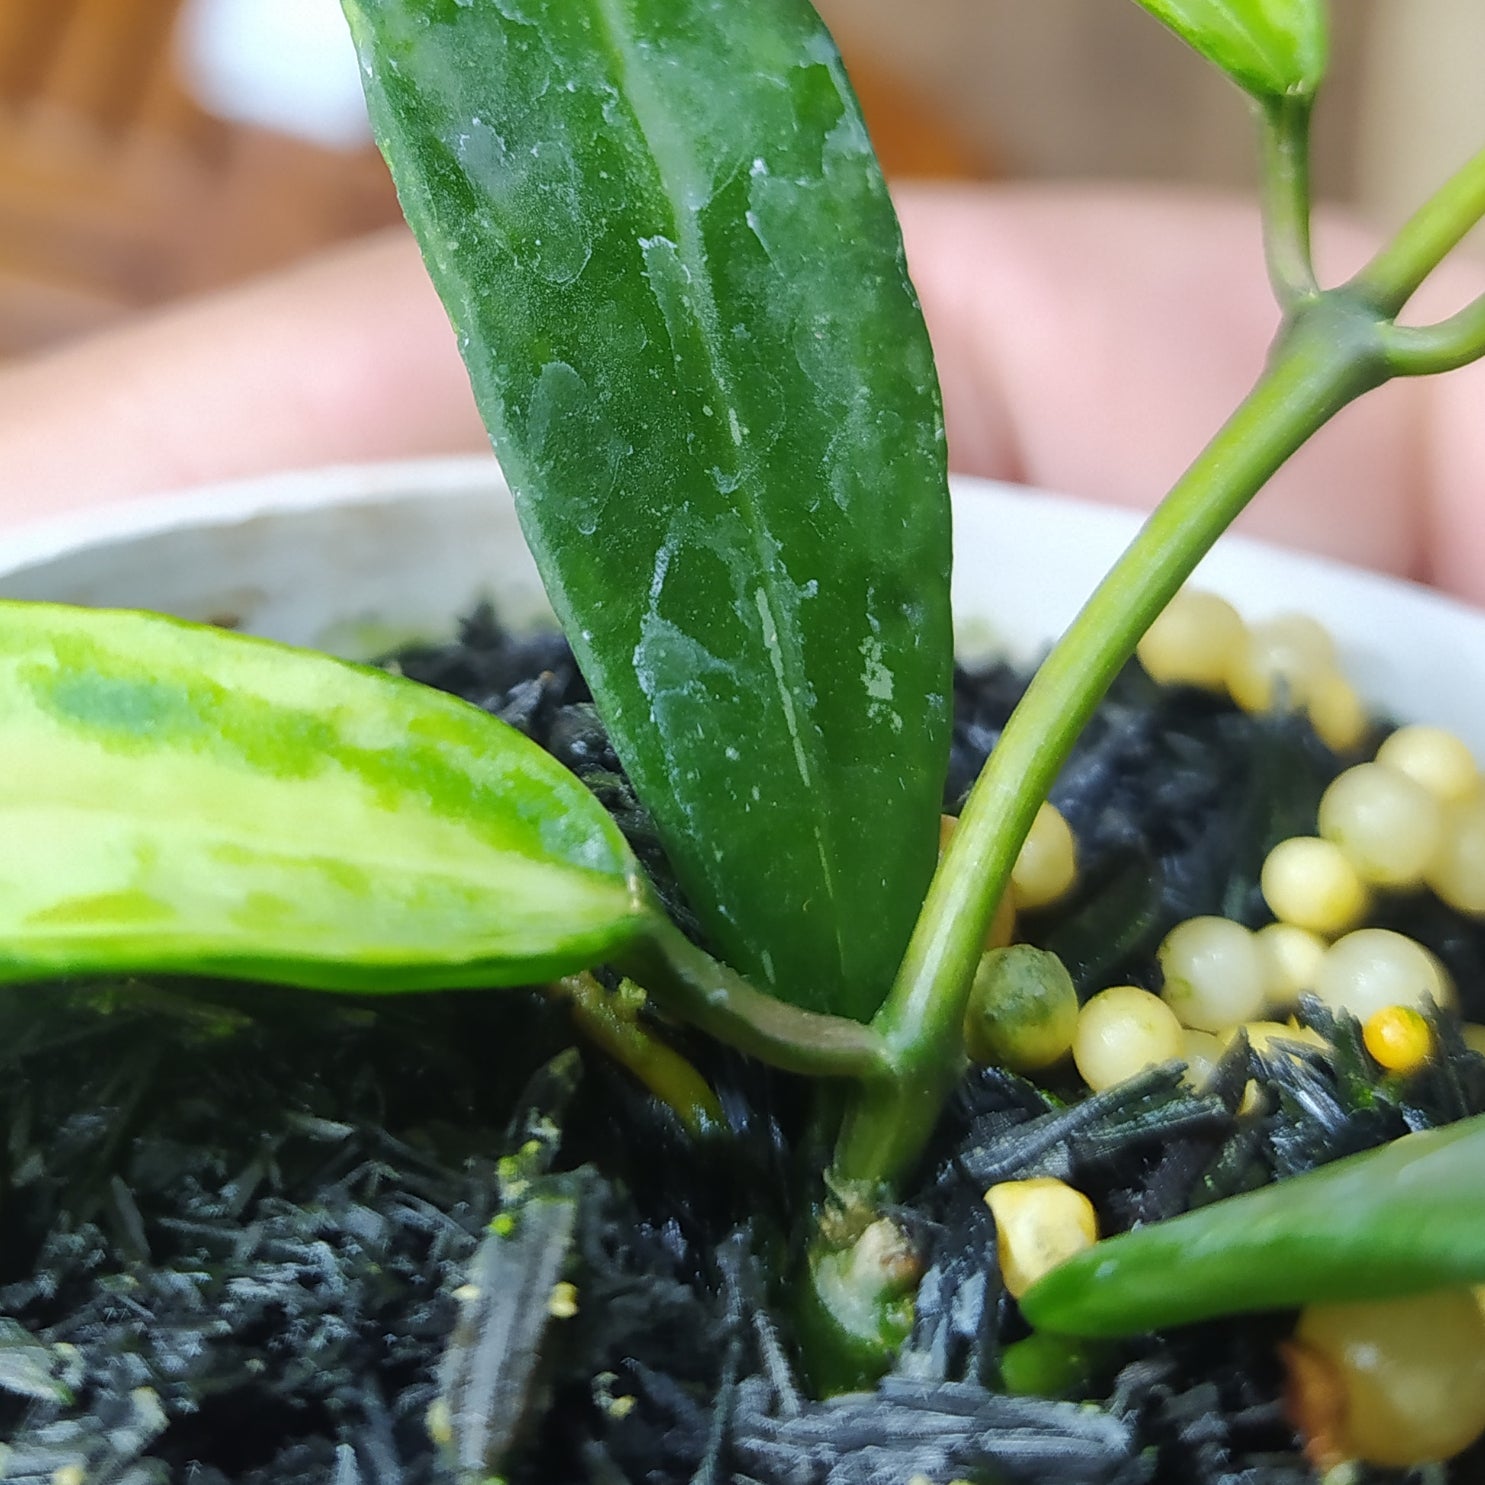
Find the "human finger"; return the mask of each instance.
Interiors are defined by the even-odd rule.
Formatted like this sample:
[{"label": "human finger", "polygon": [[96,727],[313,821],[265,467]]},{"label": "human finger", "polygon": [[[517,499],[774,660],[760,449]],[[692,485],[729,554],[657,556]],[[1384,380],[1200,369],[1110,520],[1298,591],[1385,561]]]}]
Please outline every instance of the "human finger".
[{"label": "human finger", "polygon": [[0,368],[0,520],[13,521],[102,502],[270,470],[488,448],[449,327],[409,234],[400,228],[335,250],[284,273],[171,308],[27,362]]},{"label": "human finger", "polygon": [[[933,336],[944,390],[951,466],[1143,509],[1156,503],[1260,374],[1279,317],[1265,275],[1257,210],[1241,200],[1138,188],[919,188],[898,193],[909,261]],[[1397,383],[1344,411],[1277,474],[1239,523],[1240,529],[1377,568],[1421,577],[1431,561],[1426,479],[1416,446],[1425,406],[1421,383]],[[1350,223],[1328,221],[1319,237],[1325,274],[1331,281],[1361,263],[1372,239]]]}]

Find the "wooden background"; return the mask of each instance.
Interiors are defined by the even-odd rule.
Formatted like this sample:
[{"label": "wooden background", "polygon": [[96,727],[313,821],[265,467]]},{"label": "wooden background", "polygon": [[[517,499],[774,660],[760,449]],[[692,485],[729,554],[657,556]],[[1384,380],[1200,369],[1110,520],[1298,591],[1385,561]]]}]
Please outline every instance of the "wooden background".
[{"label": "wooden background", "polygon": [[[336,150],[217,118],[192,99],[182,79],[175,39],[183,0],[0,0],[0,359],[104,326],[148,306],[237,279],[396,219],[396,205],[380,162],[370,148]],[[817,0],[842,44],[887,168],[892,175],[1047,178],[1118,175],[1240,185],[1250,179],[1249,131],[1237,93],[1193,62],[1176,41],[1123,0]],[[1403,209],[1414,181],[1437,177],[1485,137],[1485,90],[1478,85],[1478,62],[1485,53],[1485,4],[1480,0],[1337,0],[1337,74],[1317,138],[1321,179],[1328,192],[1385,216]]]}]

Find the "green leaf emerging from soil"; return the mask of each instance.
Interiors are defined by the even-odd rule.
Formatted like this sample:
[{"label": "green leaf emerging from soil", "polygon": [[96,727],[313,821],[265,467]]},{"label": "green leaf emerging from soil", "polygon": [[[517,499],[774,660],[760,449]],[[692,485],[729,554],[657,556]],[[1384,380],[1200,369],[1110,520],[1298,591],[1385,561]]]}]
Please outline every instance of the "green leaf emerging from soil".
[{"label": "green leaf emerging from soil", "polygon": [[1261,99],[1313,95],[1326,71],[1328,49],[1327,26],[1324,0],[1136,0],[1248,92]]},{"label": "green leaf emerging from soil", "polygon": [[709,933],[734,966],[791,1002],[866,1019],[884,996],[932,870],[947,745],[950,643],[947,583],[949,524],[940,410],[931,356],[884,186],[833,43],[804,0],[347,0],[378,136],[460,342],[534,554],[619,752]]},{"label": "green leaf emerging from soil", "polygon": [[0,603],[0,928],[0,979],[15,981],[65,974],[138,970],[193,972],[344,990],[389,990],[530,983],[591,964],[634,939],[651,920],[634,861],[616,827],[582,784],[525,737],[466,703],[381,672],[155,615]]},{"label": "green leaf emerging from soil", "polygon": [[1417,1134],[1308,1173],[1100,1242],[1054,1269],[1027,1291],[1020,1302],[1024,1315],[1039,1329],[1088,1336],[1128,1335],[1228,1315],[1326,1302],[1386,1298],[1485,1281],[1485,1115]]}]

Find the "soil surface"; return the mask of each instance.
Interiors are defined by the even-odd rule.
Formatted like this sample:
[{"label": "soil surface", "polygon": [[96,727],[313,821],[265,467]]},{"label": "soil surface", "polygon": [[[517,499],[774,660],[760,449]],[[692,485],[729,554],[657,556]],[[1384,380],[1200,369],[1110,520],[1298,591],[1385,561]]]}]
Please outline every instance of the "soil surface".
[{"label": "soil surface", "polygon": [[[996,1480],[1041,1485],[1295,1485],[1315,1479],[1284,1416],[1277,1346],[1293,1316],[1214,1323],[1063,1356],[1070,1400],[1006,1395],[1028,1331],[1000,1283],[985,1186],[1013,1176],[1059,1174],[1091,1196],[1107,1233],[1485,1109],[1485,1065],[1441,1022],[1442,1055],[1408,1080],[1383,1076],[1361,1048],[1356,1026],[1303,1011],[1336,1045],[1333,1057],[1262,1059],[1239,1042],[1209,1093],[1192,1094],[1169,1067],[1089,1100],[1068,1073],[1043,1087],[987,1069],[966,1078],[899,1213],[925,1266],[914,1331],[893,1372],[876,1390],[812,1402],[799,1382],[783,1289],[820,1165],[803,1085],[678,1031],[666,1031],[717,1089],[729,1131],[697,1140],[600,1053],[579,1043],[562,1005],[533,990],[367,998],[163,979],[0,990],[4,1149],[0,1181],[0,1476],[51,1484],[433,1485],[440,1482],[840,1485]],[[1053,793],[1081,844],[1077,898],[1023,929],[1064,957],[1083,995],[1120,981],[1157,986],[1153,949],[1172,924],[1200,912],[1265,922],[1255,880],[1264,853],[1282,836],[1312,832],[1319,792],[1342,766],[1298,721],[1248,718],[1207,697],[1158,691],[1134,667],[1121,678]],[[454,644],[397,656],[402,671],[469,698],[541,740],[606,800],[683,923],[693,925],[561,641],[510,641],[480,612]],[[1420,897],[1395,906],[1387,920],[1433,947],[1454,974],[1468,1019],[1485,1021],[1485,932]],[[950,810],[993,744],[1021,682],[996,669],[959,678]],[[1477,1446],[1431,1481],[1485,1479],[1485,1448]],[[1268,1090],[1259,1109],[1237,1113],[1249,1078]]]}]

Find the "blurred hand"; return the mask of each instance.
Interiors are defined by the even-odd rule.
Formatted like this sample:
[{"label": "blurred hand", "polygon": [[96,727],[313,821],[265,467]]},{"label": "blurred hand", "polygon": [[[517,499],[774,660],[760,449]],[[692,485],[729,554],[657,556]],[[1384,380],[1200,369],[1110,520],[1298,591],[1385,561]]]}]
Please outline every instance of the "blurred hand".
[{"label": "blurred hand", "polygon": [[[1251,206],[1224,199],[1156,191],[918,187],[897,193],[910,262],[940,361],[952,467],[1137,507],[1154,504],[1257,377],[1278,316],[1265,280],[1258,223]],[[310,465],[482,449],[487,446],[447,324],[407,234],[399,230],[366,240],[264,281],[166,311],[0,372],[0,519],[8,522],[216,479]],[[1242,520],[1250,532],[1427,581],[1485,603],[1485,364],[1449,376],[1390,385],[1343,413],[1279,474]],[[1322,281],[1333,281],[1362,262],[1371,240],[1353,225],[1323,221],[1318,230]],[[1426,318],[1451,310],[1485,288],[1485,269],[1460,264],[1419,300]]]}]

